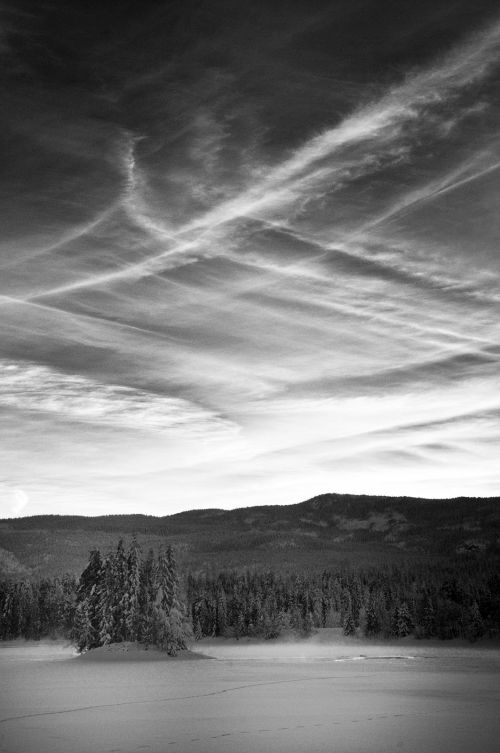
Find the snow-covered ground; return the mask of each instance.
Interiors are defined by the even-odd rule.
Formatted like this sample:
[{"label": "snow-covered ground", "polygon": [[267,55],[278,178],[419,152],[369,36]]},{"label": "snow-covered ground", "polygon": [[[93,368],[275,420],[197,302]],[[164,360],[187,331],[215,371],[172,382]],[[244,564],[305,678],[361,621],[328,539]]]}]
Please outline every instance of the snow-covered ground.
[{"label": "snow-covered ground", "polygon": [[195,645],[198,652],[215,658],[195,660],[169,659],[152,651],[121,650],[92,652],[82,657],[60,643],[37,644],[20,642],[0,644],[0,750],[4,753],[103,753],[150,751],[154,753],[387,753],[496,753],[500,736],[500,650],[492,648],[408,643],[382,644],[334,641],[322,634],[310,641],[297,643],[205,641]]}]

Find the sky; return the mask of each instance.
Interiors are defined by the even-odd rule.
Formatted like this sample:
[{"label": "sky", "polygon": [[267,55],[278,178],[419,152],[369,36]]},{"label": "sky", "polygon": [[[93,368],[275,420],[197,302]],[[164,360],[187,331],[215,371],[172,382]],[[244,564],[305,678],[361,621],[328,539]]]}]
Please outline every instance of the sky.
[{"label": "sky", "polygon": [[0,0],[1,115],[0,226],[0,515],[143,513],[165,515],[187,509],[295,503],[326,492],[442,497],[500,495],[500,211],[500,13],[496,0],[314,0],[122,2]]}]

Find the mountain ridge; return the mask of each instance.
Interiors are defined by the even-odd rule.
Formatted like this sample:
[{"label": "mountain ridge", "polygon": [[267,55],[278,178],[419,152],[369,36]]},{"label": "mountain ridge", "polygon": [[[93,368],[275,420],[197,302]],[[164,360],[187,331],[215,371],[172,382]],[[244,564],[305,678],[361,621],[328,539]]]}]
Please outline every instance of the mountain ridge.
[{"label": "mountain ridge", "polygon": [[163,516],[144,515],[140,513],[93,516],[63,515],[43,515],[0,519],[0,575],[7,577],[29,573],[31,577],[51,576],[67,572],[78,574],[85,564],[89,549],[96,546],[104,550],[112,548],[120,536],[127,538],[136,533],[141,547],[158,549],[165,540],[175,547],[182,565],[190,569],[236,568],[249,567],[288,569],[332,567],[341,562],[399,561],[410,558],[454,556],[470,552],[498,552],[500,545],[500,497],[462,497],[442,499],[325,493],[295,504],[245,507],[228,510],[213,507],[185,511]]}]

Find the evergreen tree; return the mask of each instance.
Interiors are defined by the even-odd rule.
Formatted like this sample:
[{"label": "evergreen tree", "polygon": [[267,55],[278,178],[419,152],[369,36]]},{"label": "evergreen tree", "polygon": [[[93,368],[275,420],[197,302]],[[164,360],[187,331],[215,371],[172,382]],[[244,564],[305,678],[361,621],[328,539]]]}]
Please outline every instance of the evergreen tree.
[{"label": "evergreen tree", "polygon": [[342,625],[343,636],[351,636],[355,635],[356,631],[356,627],[353,614],[351,599],[350,594],[348,594],[344,605]]},{"label": "evergreen tree", "polygon": [[75,618],[72,633],[72,639],[81,653],[93,646],[94,640],[94,632],[91,620],[89,604],[88,600],[85,598],[76,605]]},{"label": "evergreen tree", "polygon": [[396,607],[394,615],[393,626],[393,630],[392,628],[393,635],[399,638],[407,636],[411,634],[413,627],[411,615],[407,603],[405,601]]},{"label": "evergreen tree", "polygon": [[217,588],[216,603],[216,635],[224,635],[227,625],[227,603],[225,591],[220,583]]},{"label": "evergreen tree", "polygon": [[107,645],[117,640],[115,613],[116,606],[115,579],[113,563],[113,555],[108,555],[104,561],[99,579],[96,584],[97,604],[98,636],[97,641],[99,646]]},{"label": "evergreen tree", "polygon": [[179,588],[177,571],[175,559],[172,548],[168,548],[159,552],[157,570],[156,592],[153,612],[154,636],[155,643],[171,655],[175,655],[180,650],[186,648],[187,627],[183,618],[183,611],[179,599]]},{"label": "evergreen tree", "polygon": [[90,551],[89,563],[82,573],[79,581],[77,593],[77,611],[79,606],[83,601],[86,604],[85,609],[86,618],[88,618],[90,625],[85,648],[92,648],[100,645],[101,620],[100,611],[100,598],[99,587],[103,572],[103,565],[100,552],[97,548]]},{"label": "evergreen tree", "polygon": [[129,597],[128,560],[123,540],[121,537],[118,542],[117,548],[112,560],[113,581],[114,595],[114,626],[115,630],[114,641],[121,642],[128,639],[127,628],[127,616],[129,604]]},{"label": "evergreen tree", "polygon": [[194,628],[194,637],[196,641],[198,641],[202,639],[203,635],[201,627],[201,624],[199,619],[197,619]]},{"label": "evergreen tree", "polygon": [[126,594],[124,602],[125,622],[125,639],[131,641],[137,641],[140,634],[141,622],[140,607],[141,585],[141,554],[139,545],[134,535],[129,549],[127,565],[127,585]]},{"label": "evergreen tree", "polygon": [[474,642],[480,638],[485,634],[485,628],[484,623],[477,601],[474,601],[471,606],[467,610],[465,619],[464,632],[465,636],[469,641]]},{"label": "evergreen tree", "polygon": [[0,639],[7,640],[15,637],[14,618],[15,603],[14,588],[11,584],[2,583],[2,597],[0,607]]},{"label": "evergreen tree", "polygon": [[155,619],[153,606],[156,595],[156,571],[157,569],[153,550],[150,549],[146,558],[141,565],[141,571],[139,601],[140,622],[139,631],[140,639],[146,646],[154,644]]},{"label": "evergreen tree", "polygon": [[179,579],[177,565],[173,548],[170,545],[167,550],[167,558],[171,580],[169,600],[170,604],[169,613],[169,619],[171,635],[171,644],[175,652],[186,649],[186,640],[190,637],[192,630],[186,617],[185,608],[181,600]]},{"label": "evergreen tree", "polygon": [[432,597],[428,594],[424,596],[421,607],[419,622],[417,628],[417,636],[423,638],[430,638],[436,635],[436,617],[434,605]]},{"label": "evergreen tree", "polygon": [[372,590],[369,597],[368,603],[366,607],[365,628],[365,633],[368,637],[377,635],[381,632],[382,626],[380,617],[379,600],[377,595]]}]

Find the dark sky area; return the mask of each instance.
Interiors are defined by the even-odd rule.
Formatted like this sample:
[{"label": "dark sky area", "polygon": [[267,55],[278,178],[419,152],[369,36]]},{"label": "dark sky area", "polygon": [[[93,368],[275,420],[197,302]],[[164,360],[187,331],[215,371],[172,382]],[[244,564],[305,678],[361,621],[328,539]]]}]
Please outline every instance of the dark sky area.
[{"label": "dark sky area", "polygon": [[500,293],[499,289],[500,185],[500,10],[497,2],[355,0],[330,2],[0,2],[1,113],[0,200],[0,514],[149,512],[162,515],[182,509],[296,502],[325,491],[425,496],[494,495],[500,490]]}]

